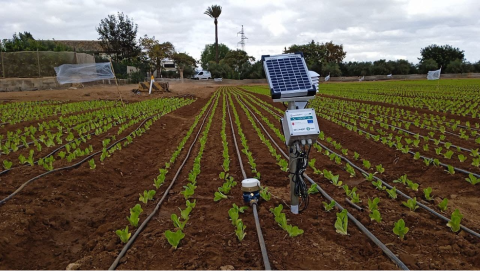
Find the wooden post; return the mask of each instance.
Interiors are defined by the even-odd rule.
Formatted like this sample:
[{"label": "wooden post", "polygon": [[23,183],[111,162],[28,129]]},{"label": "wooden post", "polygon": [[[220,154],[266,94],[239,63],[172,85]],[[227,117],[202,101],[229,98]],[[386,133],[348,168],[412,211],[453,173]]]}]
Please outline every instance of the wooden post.
[{"label": "wooden post", "polygon": [[4,63],[3,54],[5,53],[1,52],[0,53],[0,54],[2,65],[3,78],[6,78],[5,73]]},{"label": "wooden post", "polygon": [[121,101],[124,107],[125,105],[125,103],[124,103],[119,89],[117,80],[113,65],[111,58],[110,57],[110,61],[111,67],[114,77],[116,85],[117,91],[119,95]]},{"label": "wooden post", "polygon": [[40,67],[39,54],[38,47],[37,49],[37,57],[38,71],[38,77],[40,78],[41,77],[40,72]]}]

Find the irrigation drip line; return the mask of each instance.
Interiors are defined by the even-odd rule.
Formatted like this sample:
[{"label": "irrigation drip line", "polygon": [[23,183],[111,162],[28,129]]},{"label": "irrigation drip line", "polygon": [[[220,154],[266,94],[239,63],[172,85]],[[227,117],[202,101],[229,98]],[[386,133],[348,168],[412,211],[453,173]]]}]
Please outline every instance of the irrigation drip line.
[{"label": "irrigation drip line", "polygon": [[[368,175],[368,172],[359,167],[345,157],[339,154],[322,144],[317,140],[316,143],[325,149],[339,157],[346,162],[356,169],[363,173]],[[417,201],[417,205],[435,216],[447,222],[451,221],[450,220],[444,216],[425,205]],[[480,234],[462,225],[460,225],[461,229],[462,229],[473,236],[480,238]],[[373,177],[377,180],[381,181],[383,185],[390,189],[394,188],[391,185],[374,175]],[[411,197],[410,197],[401,191],[397,189],[397,193],[404,197],[406,200],[411,199]],[[277,147],[278,149],[278,145],[272,140]],[[286,155],[282,150],[282,152],[285,157]],[[271,138],[269,134],[267,132],[267,135]],[[279,116],[278,114],[275,115]],[[364,132],[367,133],[369,132]]]},{"label": "irrigation drip line", "polygon": [[[257,205],[256,203],[251,207],[253,208],[255,224],[256,224],[256,229],[260,247],[263,261],[265,268],[265,270],[271,270],[271,266],[269,261],[268,254],[260,225],[257,209]],[[238,146],[235,135],[235,132],[230,112],[229,107],[229,103],[227,103],[227,108],[229,116],[230,123],[235,146],[242,174],[244,179],[247,179],[247,176],[244,170],[243,163]]]},{"label": "irrigation drip line", "polygon": [[[375,122],[380,124],[381,122],[364,117],[360,116],[362,115],[357,115],[345,112],[341,112],[340,110],[333,109],[329,109],[333,111],[339,112],[339,114],[346,114],[352,116],[357,116],[363,119],[369,120],[375,123]],[[396,129],[407,133],[411,135],[415,135],[417,134],[410,131],[387,123],[383,123],[383,124]],[[458,148],[465,151],[472,152],[471,149],[463,148],[465,147],[457,146],[452,144],[451,147]],[[438,142],[444,145],[447,143],[440,141]],[[435,141],[435,139],[429,138],[430,141]]]},{"label": "irrigation drip line", "polygon": [[[65,144],[52,151],[52,152],[45,156],[41,158],[34,162],[34,164],[37,164],[38,163],[40,159],[44,159],[49,157],[65,147],[67,145],[76,140],[80,140],[89,135],[95,135],[95,132],[91,132],[93,133],[90,133],[74,139],[72,141],[68,142]],[[21,168],[28,167],[27,165],[20,165],[22,166],[18,166],[8,169],[4,170],[0,172],[0,175],[2,175],[12,170],[17,168]],[[159,114],[164,112],[160,112],[160,113],[154,114],[150,117],[148,118],[151,118]],[[118,122],[119,121],[112,123],[114,124],[121,124]],[[29,145],[34,143],[30,141]]]},{"label": "irrigation drip line", "polygon": [[[347,211],[347,215],[361,231],[385,253],[397,266],[403,270],[409,270],[407,266],[390,250],[377,238],[362,224],[352,215]],[[265,133],[275,145],[284,156],[288,159],[288,155],[275,143],[275,141],[262,124],[258,119],[252,112],[248,107],[246,107],[254,117]],[[316,184],[318,189],[322,195],[330,201],[334,200],[320,187],[320,185],[316,183],[305,173],[303,175],[312,185]],[[344,209],[336,200],[335,204],[340,211]]]},{"label": "irrigation drip line", "polygon": [[[52,173],[63,170],[74,168],[82,164],[91,158],[97,155],[98,154],[102,153],[103,150],[91,154],[80,161],[72,165],[60,168],[58,168],[48,171],[37,176],[29,180],[24,183],[16,190],[11,194],[5,198],[1,200],[0,201],[0,206],[4,205],[5,203],[13,197],[20,192],[29,184],[34,181]],[[117,144],[127,139],[127,137],[131,135],[140,129],[148,120],[152,119],[155,115],[152,116],[147,118],[133,131],[127,136],[123,138],[118,140],[110,145],[110,146],[105,149],[108,150],[115,146]],[[157,115],[162,113],[164,112],[159,112],[161,113],[155,114]]]},{"label": "irrigation drip line", "polygon": [[143,222],[138,228],[133,235],[125,245],[108,270],[115,270],[118,265],[121,258],[125,255],[127,251],[134,242],[138,236],[157,212],[174,184],[180,173],[187,161],[194,146],[197,141],[200,134],[202,130],[206,120],[212,109],[214,105],[214,102],[212,102],[210,107],[204,118],[198,131],[194,139],[189,148],[185,158],[184,159],[173,178],[170,184],[164,192],[162,197],[157,204],[154,210],[150,214]]},{"label": "irrigation drip line", "polygon": [[[480,179],[480,175],[463,169],[451,166],[456,171],[461,172],[468,175],[471,174],[476,177]],[[370,133],[359,128],[357,128],[357,130],[369,135],[373,137],[374,135]],[[427,160],[434,161],[434,159],[432,158],[426,157],[422,155],[419,157]],[[440,165],[448,169],[448,166],[450,166],[444,163],[440,162],[439,162],[439,166]],[[346,125],[354,126],[339,120],[337,120],[337,121]],[[415,152],[411,151],[409,151],[407,152],[415,156]],[[397,146],[397,144],[393,142],[393,146]]]}]

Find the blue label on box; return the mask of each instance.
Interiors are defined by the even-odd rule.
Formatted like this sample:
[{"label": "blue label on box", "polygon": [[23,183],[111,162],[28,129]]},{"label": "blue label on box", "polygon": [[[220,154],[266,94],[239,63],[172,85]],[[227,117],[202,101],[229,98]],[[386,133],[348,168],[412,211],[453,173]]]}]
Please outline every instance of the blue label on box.
[{"label": "blue label on box", "polygon": [[313,123],[313,120],[307,120],[308,123]]}]

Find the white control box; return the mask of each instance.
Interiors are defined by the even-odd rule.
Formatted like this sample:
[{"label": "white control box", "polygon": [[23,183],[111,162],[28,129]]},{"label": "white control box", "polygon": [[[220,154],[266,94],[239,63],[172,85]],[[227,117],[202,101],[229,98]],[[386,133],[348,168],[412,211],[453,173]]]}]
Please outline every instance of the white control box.
[{"label": "white control box", "polygon": [[320,131],[314,109],[308,108],[310,109],[305,109],[287,110],[282,121],[282,124],[286,142],[286,145],[291,145],[294,141],[301,140],[306,140],[311,139],[314,143],[320,133]]}]

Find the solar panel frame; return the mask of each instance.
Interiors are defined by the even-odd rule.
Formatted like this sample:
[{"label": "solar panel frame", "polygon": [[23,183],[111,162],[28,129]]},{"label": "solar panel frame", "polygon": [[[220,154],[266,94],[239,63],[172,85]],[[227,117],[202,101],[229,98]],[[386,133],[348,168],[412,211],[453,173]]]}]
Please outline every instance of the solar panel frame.
[{"label": "solar panel frame", "polygon": [[311,96],[315,95],[316,91],[310,76],[302,53],[297,53],[293,54],[286,54],[269,56],[262,56],[263,66],[270,86],[271,94],[273,99],[298,97]]}]

